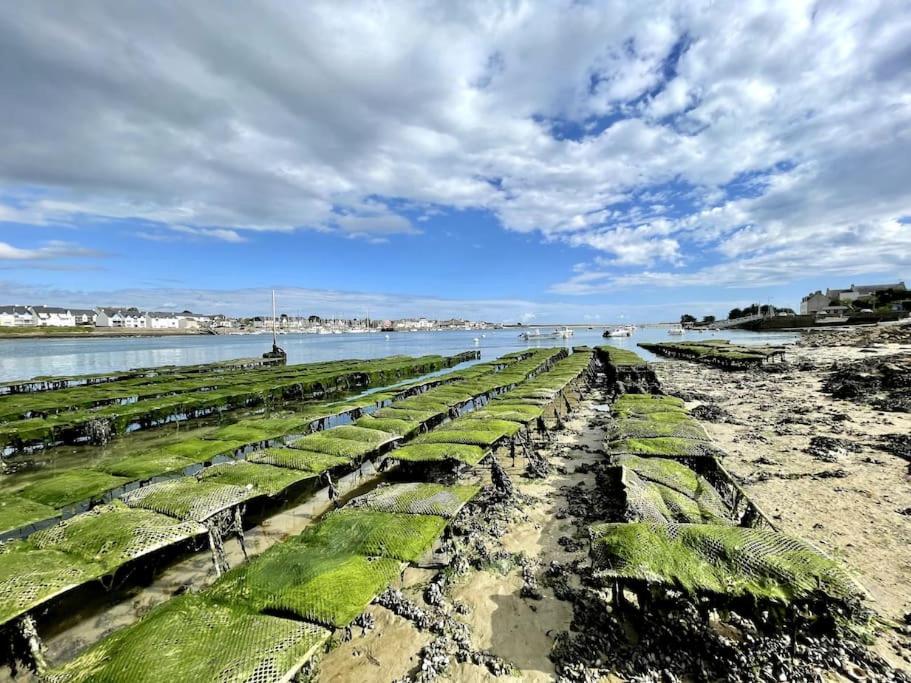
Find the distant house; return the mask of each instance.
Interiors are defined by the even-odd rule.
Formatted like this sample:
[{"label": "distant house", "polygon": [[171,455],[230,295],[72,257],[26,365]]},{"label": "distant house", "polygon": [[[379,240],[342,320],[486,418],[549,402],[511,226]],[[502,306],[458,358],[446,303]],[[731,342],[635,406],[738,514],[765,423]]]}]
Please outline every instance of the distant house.
[{"label": "distant house", "polygon": [[891,290],[897,292],[902,292],[907,291],[905,283],[902,281],[895,283],[864,285],[856,285],[852,284],[850,288],[845,290],[828,290],[827,294],[830,292],[837,295],[832,298],[843,304],[849,304],[859,299],[876,296],[877,294]]},{"label": "distant house", "polygon": [[145,316],[136,308],[100,307],[96,309],[97,314],[96,323],[96,327],[127,328],[134,329],[146,327]]},{"label": "distant house", "polygon": [[199,328],[211,325],[212,321],[211,316],[193,313],[185,310],[185,311],[176,314],[181,329],[199,329]]},{"label": "distant house", "polygon": [[832,305],[824,308],[817,312],[817,317],[821,318],[830,317],[828,318],[837,317],[841,317],[848,316],[851,310],[848,306]]},{"label": "distant house", "polygon": [[236,326],[236,321],[222,314],[218,314],[211,317],[211,323],[213,328],[230,329]]},{"label": "distant house", "polygon": [[145,319],[145,327],[151,329],[179,329],[181,322],[177,315],[171,312],[147,312],[144,317]]},{"label": "distant house", "polygon": [[31,326],[36,324],[33,310],[27,306],[20,306],[12,305],[10,306],[0,306],[0,326],[5,327]]},{"label": "distant house", "polygon": [[94,326],[97,318],[97,312],[89,309],[70,309],[70,311],[73,315],[76,326],[83,325]]},{"label": "distant house", "polygon": [[63,327],[70,327],[75,326],[75,319],[71,311],[65,308],[44,306],[30,307],[34,315],[35,325],[40,326]]},{"label": "distant house", "polygon": [[831,298],[828,292],[824,294],[819,290],[802,298],[800,308],[801,315],[812,315],[825,308],[830,305]]}]

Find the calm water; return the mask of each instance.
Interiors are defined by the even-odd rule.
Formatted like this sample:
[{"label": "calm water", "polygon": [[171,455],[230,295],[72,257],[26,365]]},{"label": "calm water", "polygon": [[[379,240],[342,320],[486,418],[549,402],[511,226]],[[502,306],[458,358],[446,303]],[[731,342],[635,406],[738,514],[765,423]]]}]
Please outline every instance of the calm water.
[{"label": "calm water", "polygon": [[[130,338],[0,340],[0,381],[28,378],[41,375],[68,375],[100,373],[139,367],[194,364],[260,355],[271,346],[271,337],[266,335],[231,335]],[[289,364],[350,358],[366,359],[392,355],[451,354],[475,348],[480,349],[483,361],[528,346],[593,345],[609,342],[601,338],[602,328],[576,330],[571,340],[545,340],[529,343],[519,339],[517,330],[390,333],[388,340],[383,333],[327,335],[290,334],[279,337],[279,344],[288,352]],[[670,337],[665,328],[641,328],[630,338],[609,340],[613,345],[634,349],[639,341],[722,338],[746,344],[783,344],[797,340],[794,333],[758,333],[731,331],[697,333],[689,332],[683,337]],[[655,359],[652,355],[638,349],[643,356]],[[542,327],[542,334],[550,330]]]}]

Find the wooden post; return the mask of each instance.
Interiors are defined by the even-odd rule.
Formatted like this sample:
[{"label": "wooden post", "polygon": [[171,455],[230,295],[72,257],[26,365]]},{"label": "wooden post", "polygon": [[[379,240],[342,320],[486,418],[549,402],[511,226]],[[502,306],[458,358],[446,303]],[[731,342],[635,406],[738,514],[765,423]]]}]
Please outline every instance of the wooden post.
[{"label": "wooden post", "polygon": [[242,520],[242,506],[239,505],[234,507],[233,514],[233,532],[237,535],[245,560],[249,559],[248,553],[246,548],[244,532]]},{"label": "wooden post", "polygon": [[39,678],[43,678],[44,673],[46,672],[47,666],[44,655],[45,647],[38,634],[35,622],[31,615],[27,614],[19,618],[18,627],[20,633],[26,642],[31,659],[30,666]]}]

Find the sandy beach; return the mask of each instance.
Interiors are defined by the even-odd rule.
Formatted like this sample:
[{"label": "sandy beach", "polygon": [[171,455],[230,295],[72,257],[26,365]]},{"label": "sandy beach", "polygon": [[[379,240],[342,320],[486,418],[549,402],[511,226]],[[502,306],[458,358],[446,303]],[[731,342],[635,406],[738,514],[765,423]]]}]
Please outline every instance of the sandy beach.
[{"label": "sandy beach", "polygon": [[[883,620],[871,651],[888,673],[884,676],[834,657],[806,680],[905,680],[911,665],[906,622],[911,604],[911,494],[908,484],[909,462],[884,447],[886,435],[911,433],[911,413],[879,410],[861,401],[838,400],[823,391],[824,380],[837,368],[870,358],[889,361],[908,356],[911,345],[899,335],[867,330],[814,333],[788,349],[784,363],[758,370],[727,372],[692,362],[670,361],[653,364],[665,392],[682,397],[696,412],[714,442],[727,453],[726,467],[781,531],[806,539],[846,565],[869,593],[869,603]],[[670,650],[645,654],[642,678],[610,673],[610,662],[596,659],[586,668],[583,644],[604,645],[603,634],[590,632],[595,622],[580,605],[589,548],[583,534],[586,524],[601,517],[611,502],[599,495],[596,470],[605,461],[606,395],[598,388],[589,388],[562,430],[548,443],[537,443],[538,452],[549,464],[545,478],[523,477],[523,461],[502,463],[516,488],[514,503],[485,514],[467,571],[448,575],[436,604],[427,604],[435,572],[410,569],[399,596],[428,615],[425,629],[375,604],[370,609],[376,627],[354,635],[324,656],[318,674],[319,681],[376,680],[428,680],[487,681],[505,672],[526,681],[677,680],[662,664]],[[454,638],[460,643],[455,658],[433,642]],[[793,680],[763,667],[755,680]]]}]

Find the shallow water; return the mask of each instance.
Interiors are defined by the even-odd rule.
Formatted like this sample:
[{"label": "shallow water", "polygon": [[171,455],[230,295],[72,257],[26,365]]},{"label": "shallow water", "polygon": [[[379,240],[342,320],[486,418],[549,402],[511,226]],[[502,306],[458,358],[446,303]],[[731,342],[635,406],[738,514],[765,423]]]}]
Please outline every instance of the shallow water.
[{"label": "shallow water", "polygon": [[[0,382],[39,376],[102,373],[141,367],[198,364],[260,355],[271,346],[271,337],[264,335],[193,336],[73,339],[0,339]],[[481,350],[482,360],[489,360],[505,353],[525,348],[567,345],[594,345],[608,342],[601,337],[603,326],[590,329],[577,329],[570,340],[521,341],[517,329],[480,331],[408,332],[383,333],[326,335],[292,334],[279,336],[279,344],[287,351],[289,363],[302,363],[350,358],[369,359],[392,355],[452,354],[475,348]],[[777,344],[788,343],[797,339],[795,333],[757,333],[740,331],[688,332],[682,337],[670,337],[664,327],[642,327],[630,338],[608,340],[614,345],[631,348],[641,341],[724,338],[747,344]],[[654,359],[649,353],[639,350],[644,356]],[[541,328],[542,335],[551,329]]]}]

